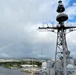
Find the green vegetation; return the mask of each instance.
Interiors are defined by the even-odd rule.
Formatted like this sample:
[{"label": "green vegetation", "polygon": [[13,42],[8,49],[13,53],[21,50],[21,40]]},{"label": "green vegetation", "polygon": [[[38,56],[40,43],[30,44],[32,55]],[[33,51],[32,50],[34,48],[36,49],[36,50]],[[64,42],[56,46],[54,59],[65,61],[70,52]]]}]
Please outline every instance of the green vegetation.
[{"label": "green vegetation", "polygon": [[38,61],[33,60],[35,61],[29,60],[30,61],[25,60],[27,61],[22,60],[21,61],[17,61],[7,62],[0,62],[0,66],[2,66],[6,68],[22,68],[21,65],[26,64],[33,65],[31,64],[36,65],[38,65],[36,66],[41,67],[41,63],[42,62]]},{"label": "green vegetation", "polygon": [[20,62],[0,62],[0,65],[6,68],[21,68]]}]

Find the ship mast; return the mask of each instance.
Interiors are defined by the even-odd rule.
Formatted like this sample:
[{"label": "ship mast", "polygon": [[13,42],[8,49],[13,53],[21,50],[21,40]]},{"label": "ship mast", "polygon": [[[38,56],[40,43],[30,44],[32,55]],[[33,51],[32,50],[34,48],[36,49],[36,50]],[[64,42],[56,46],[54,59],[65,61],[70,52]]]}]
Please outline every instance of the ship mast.
[{"label": "ship mast", "polygon": [[[48,30],[50,29],[52,32],[56,31],[57,35],[56,49],[55,56],[55,75],[68,75],[67,69],[66,69],[70,59],[70,51],[68,49],[66,39],[66,34],[67,32],[66,31],[70,32],[73,31],[74,28],[76,28],[76,26],[67,26],[63,23],[67,20],[68,20],[68,15],[62,12],[66,11],[65,10],[64,5],[63,5],[61,0],[59,0],[58,3],[59,4],[57,10],[58,14],[59,13],[57,17],[56,18],[57,23],[58,21],[58,25],[57,26],[49,27],[51,26],[43,27],[39,27],[39,29],[43,29]],[[61,62],[60,67],[59,69],[57,66],[58,61],[60,61]],[[69,31],[70,30],[72,31]]]}]

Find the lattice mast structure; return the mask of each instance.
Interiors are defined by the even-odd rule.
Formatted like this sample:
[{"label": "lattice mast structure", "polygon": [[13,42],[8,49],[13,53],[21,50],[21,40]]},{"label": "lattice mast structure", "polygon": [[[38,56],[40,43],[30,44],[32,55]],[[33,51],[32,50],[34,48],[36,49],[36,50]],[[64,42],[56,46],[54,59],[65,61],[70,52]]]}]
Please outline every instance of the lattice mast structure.
[{"label": "lattice mast structure", "polygon": [[[57,2],[59,3],[57,10],[57,11],[59,14],[56,18],[56,19],[58,23],[58,25],[53,27],[49,26],[45,27],[39,27],[39,29],[51,30],[52,32],[56,31],[57,35],[56,49],[55,58],[55,75],[68,75],[67,70],[67,68],[66,70],[70,57],[70,51],[68,49],[66,39],[66,34],[67,32],[66,31],[70,32],[74,30],[75,27],[76,29],[76,26],[67,26],[63,23],[67,20],[68,20],[68,15],[62,12],[66,11],[65,10],[65,9],[63,5],[61,0]],[[61,62],[60,69],[58,69],[56,65],[58,60]]]}]

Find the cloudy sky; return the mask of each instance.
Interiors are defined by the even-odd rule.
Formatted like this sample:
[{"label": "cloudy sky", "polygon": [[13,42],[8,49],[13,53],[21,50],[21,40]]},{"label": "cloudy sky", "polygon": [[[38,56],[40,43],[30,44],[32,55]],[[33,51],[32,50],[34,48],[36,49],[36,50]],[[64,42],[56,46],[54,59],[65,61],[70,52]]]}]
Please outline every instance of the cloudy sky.
[{"label": "cloudy sky", "polygon": [[[53,58],[54,56],[56,44],[56,34],[51,32],[40,32],[38,29],[39,26],[42,26],[42,22],[56,25],[59,24],[56,21],[57,12],[56,11],[58,4],[58,0],[0,0],[0,58],[5,58],[3,57],[10,58],[15,58],[30,57],[34,57],[38,58],[43,57]],[[67,23],[76,25],[76,0],[63,0],[63,4],[64,4],[66,9],[65,13],[67,13],[69,17]],[[71,52],[71,53],[75,58],[76,50],[76,33],[75,31],[68,34],[67,33],[67,38],[68,48]]]}]

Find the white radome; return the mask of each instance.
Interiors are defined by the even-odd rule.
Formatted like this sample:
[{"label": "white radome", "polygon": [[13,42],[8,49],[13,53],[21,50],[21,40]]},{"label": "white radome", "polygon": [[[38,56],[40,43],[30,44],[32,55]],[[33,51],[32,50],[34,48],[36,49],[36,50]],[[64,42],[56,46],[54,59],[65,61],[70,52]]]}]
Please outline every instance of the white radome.
[{"label": "white radome", "polygon": [[42,64],[42,68],[45,69],[47,68],[47,62],[43,62]]},{"label": "white radome", "polygon": [[74,71],[74,66],[72,64],[68,64],[67,67],[67,71]]},{"label": "white radome", "polygon": [[74,65],[74,60],[70,59],[70,64]]}]

